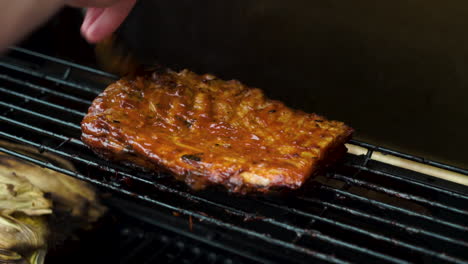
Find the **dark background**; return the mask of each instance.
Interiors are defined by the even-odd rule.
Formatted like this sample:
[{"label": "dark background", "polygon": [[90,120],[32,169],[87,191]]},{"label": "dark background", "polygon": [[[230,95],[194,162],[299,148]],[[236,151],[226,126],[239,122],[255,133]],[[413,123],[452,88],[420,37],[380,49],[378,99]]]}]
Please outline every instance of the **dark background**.
[{"label": "dark background", "polygon": [[[319,1],[301,0],[237,0],[233,1],[193,0],[166,1],[156,0],[139,0],[138,5],[119,32],[122,43],[140,60],[147,63],[159,63],[175,69],[187,68],[200,73],[210,72],[226,79],[237,79],[249,85],[261,88],[272,98],[284,101],[291,106],[346,122],[357,130],[355,138],[432,159],[468,168],[468,25],[468,4],[464,1],[407,0],[381,1],[362,0],[350,1],[323,0]],[[50,54],[61,56],[89,65],[94,63],[93,49],[79,37],[80,11],[66,9],[43,29],[50,37],[42,48]],[[32,37],[25,45],[45,42]]]}]

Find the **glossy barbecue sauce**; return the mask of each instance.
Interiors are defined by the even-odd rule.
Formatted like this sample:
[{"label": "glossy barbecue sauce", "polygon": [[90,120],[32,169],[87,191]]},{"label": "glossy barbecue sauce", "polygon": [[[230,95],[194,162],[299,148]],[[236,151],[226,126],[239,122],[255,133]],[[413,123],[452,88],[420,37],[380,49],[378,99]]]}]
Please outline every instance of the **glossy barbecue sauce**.
[{"label": "glossy barbecue sauce", "polygon": [[233,192],[266,191],[275,187],[297,188],[321,166],[325,164],[330,153],[334,153],[343,148],[345,141],[349,139],[353,130],[341,122],[327,120],[320,116],[290,109],[281,102],[267,99],[261,90],[247,87],[236,81],[225,81],[217,79],[211,75],[198,75],[186,70],[178,73],[170,71],[128,79],[124,79],[112,84],[94,101],[82,123],[83,141],[99,154],[109,159],[132,164],[154,170],[162,169],[168,171],[194,188],[199,189],[212,184],[223,185]]}]

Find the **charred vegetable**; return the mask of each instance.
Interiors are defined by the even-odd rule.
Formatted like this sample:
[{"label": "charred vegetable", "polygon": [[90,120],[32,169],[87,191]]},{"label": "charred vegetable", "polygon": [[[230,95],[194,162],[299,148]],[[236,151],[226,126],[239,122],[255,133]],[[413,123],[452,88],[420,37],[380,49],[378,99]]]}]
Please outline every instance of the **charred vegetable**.
[{"label": "charred vegetable", "polygon": [[[17,159],[0,152],[0,263],[23,263],[38,264],[43,263],[48,246],[56,241],[52,241],[52,236],[56,240],[63,239],[79,228],[85,228],[100,218],[106,210],[99,202],[93,188],[87,184],[62,174]],[[35,150],[5,142],[0,142],[0,145],[53,163],[74,171],[72,164],[48,154],[38,154]],[[57,219],[64,219],[66,223],[57,223]]]}]

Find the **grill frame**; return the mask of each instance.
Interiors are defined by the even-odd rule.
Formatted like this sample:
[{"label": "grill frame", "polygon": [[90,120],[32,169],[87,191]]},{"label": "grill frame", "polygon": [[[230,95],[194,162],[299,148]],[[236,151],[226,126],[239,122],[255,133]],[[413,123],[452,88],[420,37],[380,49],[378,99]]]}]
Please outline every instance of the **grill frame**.
[{"label": "grill frame", "polygon": [[[468,216],[468,208],[459,205],[468,199],[468,187],[370,160],[372,153],[380,152],[466,175],[468,170],[463,169],[354,140],[350,143],[367,149],[366,155],[360,156],[348,155],[341,166],[353,170],[353,175],[344,174],[334,169],[327,171],[327,179],[344,183],[341,188],[314,182],[311,188],[325,194],[331,201],[300,196],[294,197],[307,205],[323,207],[323,212],[310,212],[303,208],[289,207],[276,198],[272,198],[273,202],[257,197],[242,198],[213,193],[195,193],[176,185],[157,183],[167,179],[167,175],[147,175],[88,155],[82,156],[75,149],[85,149],[85,145],[76,137],[67,136],[68,130],[80,130],[78,123],[62,118],[73,116],[75,121],[83,117],[85,113],[45,100],[41,96],[70,101],[85,108],[100,91],[97,87],[105,88],[104,83],[116,80],[117,76],[98,70],[14,46],[9,56],[0,60],[0,67],[8,74],[0,74],[0,83],[14,84],[23,89],[39,92],[39,98],[0,86],[0,94],[15,99],[16,103],[7,102],[0,98],[0,116],[0,124],[8,124],[7,130],[0,129],[0,138],[36,147],[40,152],[46,151],[58,155],[95,171],[105,172],[103,176],[97,177],[65,169],[0,146],[0,151],[36,164],[89,182],[97,186],[133,197],[147,206],[159,208],[188,217],[198,226],[210,226],[205,230],[216,229],[208,237],[196,232],[179,229],[181,233],[211,245],[245,257],[253,261],[265,263],[286,260],[301,262],[300,257],[292,258],[293,252],[322,262],[345,263],[353,259],[343,251],[348,250],[372,259],[395,263],[404,263],[406,259],[338,237],[331,236],[316,226],[330,226],[383,243],[421,254],[421,260],[437,260],[452,263],[462,263],[468,260],[468,256],[464,253],[462,258],[434,250],[429,250],[415,242],[411,243],[388,235],[325,216],[331,209],[371,222],[438,240],[468,250],[468,242],[455,235],[449,236],[427,230],[430,225],[440,226],[441,230],[457,231],[468,235],[468,224],[459,222],[454,223],[438,216],[432,216],[376,199],[374,200],[349,190],[357,187],[427,208],[433,212],[446,211],[453,215]],[[388,211],[412,219],[418,219],[427,225],[423,228],[395,221],[378,214]],[[251,229],[260,228],[257,224],[280,229],[297,234],[291,241],[272,236],[274,230],[261,232]],[[29,139],[21,133],[11,132],[11,127],[20,127],[38,135],[52,139],[50,143],[39,142],[37,138]],[[298,226],[282,220],[281,212],[296,217],[309,219],[311,223]],[[364,172],[394,184],[400,183],[407,192],[383,185],[369,177],[362,179]],[[329,244],[332,250],[297,245],[304,237],[319,243]],[[249,239],[250,245],[261,252],[274,255],[272,259],[235,244],[244,241],[238,238]],[[200,208],[220,212],[245,221],[232,221],[225,215],[214,217],[196,209]],[[424,197],[424,193],[412,194],[413,188],[422,188],[437,195],[437,202]],[[39,126],[31,124],[37,120],[26,120],[23,114],[45,120],[46,125]],[[265,211],[261,213],[242,205],[250,201]],[[67,129],[60,134],[46,127],[48,123]],[[440,201],[440,197],[448,197],[459,204],[450,206]],[[283,259],[271,249],[283,249],[289,252]],[[28,81],[14,77],[11,73],[29,77]],[[25,107],[27,103],[36,104],[35,111]],[[211,198],[219,196],[228,201],[218,202]],[[64,117],[43,114],[45,107],[47,111]],[[339,199],[349,199],[349,204],[339,203]],[[15,114],[21,115],[20,121],[10,117]],[[151,196],[155,191],[164,198]],[[257,245],[250,241],[263,241]],[[267,208],[278,210],[270,213]],[[177,197],[176,201],[171,201],[171,197]],[[248,225],[255,221],[254,227]],[[224,237],[221,232],[229,233]]]},{"label": "grill frame", "polygon": [[164,225],[167,217],[163,214],[154,215],[160,220],[158,224],[148,223],[144,219],[150,214],[154,214],[154,210],[150,211],[134,202],[130,202],[124,197],[107,197],[104,201],[112,211],[112,215],[108,214],[102,218],[93,230],[79,233],[80,241],[67,241],[67,253],[63,253],[63,246],[51,247],[45,263],[57,264],[66,263],[72,264],[91,263],[112,263],[127,264],[138,263],[142,264],[175,263],[231,264],[236,263],[242,264],[255,263],[235,254],[230,254],[216,248],[210,247],[205,244],[180,233],[178,229],[174,232],[170,226]]}]

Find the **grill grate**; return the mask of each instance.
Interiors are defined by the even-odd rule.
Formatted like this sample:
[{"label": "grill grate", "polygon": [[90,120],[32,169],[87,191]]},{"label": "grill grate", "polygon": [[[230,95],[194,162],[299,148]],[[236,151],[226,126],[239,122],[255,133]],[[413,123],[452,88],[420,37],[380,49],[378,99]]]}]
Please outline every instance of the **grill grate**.
[{"label": "grill grate", "polygon": [[[130,203],[121,197],[113,197],[105,200],[106,204],[110,207],[113,213],[100,221],[92,231],[80,233],[80,241],[69,241],[66,248],[67,252],[63,252],[64,246],[55,247],[50,250],[45,263],[55,264],[60,263],[76,264],[87,263],[109,263],[130,264],[135,263],[146,264],[169,263],[231,264],[252,263],[239,256],[228,254],[215,248],[207,246],[197,241],[163,228],[146,223],[138,218],[138,214],[131,210],[139,206]],[[122,213],[123,208],[127,211],[132,211],[132,216]]]},{"label": "grill grate", "polygon": [[[293,195],[277,195],[242,197],[211,189],[196,193],[164,174],[149,175],[107,162],[95,156],[80,140],[80,122],[94,97],[108,84],[116,79],[114,75],[59,59],[20,48],[13,48],[9,54],[0,60],[0,138],[36,147],[39,152],[49,152],[66,158],[76,164],[77,172],[61,168],[56,165],[1,147],[1,151],[37,164],[92,183],[103,188],[127,195],[141,203],[167,215],[179,215],[169,220],[165,227],[185,236],[191,237],[210,245],[261,263],[302,263],[314,260],[333,263],[368,262],[401,263],[417,262],[468,263],[468,188],[432,177],[378,162],[368,158],[376,151],[400,157],[467,175],[468,171],[357,141],[351,143],[368,149],[367,155],[347,155],[343,163],[311,181],[307,186]],[[151,210],[145,213],[147,222],[154,222],[157,217],[152,218]]]}]

